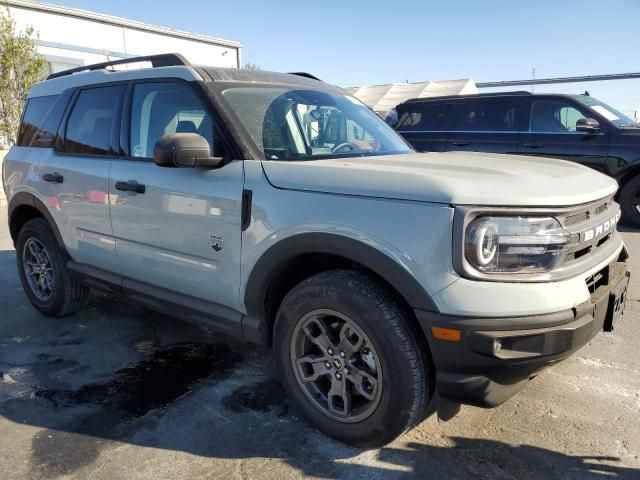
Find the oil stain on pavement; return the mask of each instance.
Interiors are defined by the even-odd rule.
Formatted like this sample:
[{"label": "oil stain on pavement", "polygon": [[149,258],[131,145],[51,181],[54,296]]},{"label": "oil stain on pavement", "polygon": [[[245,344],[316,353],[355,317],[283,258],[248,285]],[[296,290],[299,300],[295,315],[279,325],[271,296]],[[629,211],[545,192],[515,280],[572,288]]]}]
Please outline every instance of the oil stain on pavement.
[{"label": "oil stain on pavement", "polygon": [[55,409],[64,410],[79,408],[79,414],[62,430],[42,430],[33,437],[31,466],[33,478],[49,478],[70,473],[92,463],[106,446],[116,440],[126,439],[132,432],[132,423],[150,412],[163,409],[190,392],[194,387],[205,382],[219,381],[228,377],[242,357],[223,344],[188,343],[156,348],[151,345],[144,348],[144,357],[142,361],[118,370],[113,378],[107,381],[87,384],[75,390],[53,389],[42,389],[34,391],[34,397],[51,403]]}]

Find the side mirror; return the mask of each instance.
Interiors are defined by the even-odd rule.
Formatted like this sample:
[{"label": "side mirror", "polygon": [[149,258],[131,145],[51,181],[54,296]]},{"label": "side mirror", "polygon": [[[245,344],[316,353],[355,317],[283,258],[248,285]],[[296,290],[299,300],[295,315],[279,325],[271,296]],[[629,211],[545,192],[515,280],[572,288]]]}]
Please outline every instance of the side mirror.
[{"label": "side mirror", "polygon": [[582,118],[577,120],[576,127],[576,131],[588,133],[592,134],[597,133],[600,129],[599,122],[594,119],[590,118]]},{"label": "side mirror", "polygon": [[218,167],[223,160],[223,157],[210,157],[210,146],[207,140],[199,134],[193,133],[173,133],[165,135],[158,140],[154,146],[154,161],[158,166],[167,167],[205,167],[214,168]]}]

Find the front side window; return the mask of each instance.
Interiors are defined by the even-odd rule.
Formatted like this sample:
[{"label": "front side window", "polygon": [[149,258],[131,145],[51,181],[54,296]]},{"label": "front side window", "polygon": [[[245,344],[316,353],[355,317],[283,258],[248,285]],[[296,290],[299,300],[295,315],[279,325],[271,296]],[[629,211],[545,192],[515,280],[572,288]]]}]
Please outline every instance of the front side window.
[{"label": "front side window", "polygon": [[222,94],[255,144],[263,153],[266,159],[279,160],[299,160],[353,156],[383,155],[412,152],[406,143],[377,115],[353,97],[338,93],[273,86],[228,87]]},{"label": "front side window", "polygon": [[148,83],[134,85],[131,112],[130,147],[131,157],[152,158],[154,145],[162,136],[172,133],[195,133],[201,135],[208,141],[213,153],[213,122],[211,117],[192,89],[187,85],[175,83]]},{"label": "front side window", "polygon": [[558,101],[534,101],[532,107],[531,112],[530,131],[541,133],[575,133],[577,121],[586,117],[582,113],[582,112],[566,102]]},{"label": "front side window", "polygon": [[515,106],[514,102],[506,100],[485,100],[481,101],[477,101],[468,113],[462,117],[458,125],[457,130],[464,131],[479,131],[494,132],[513,131],[515,122]]},{"label": "front side window", "polygon": [[112,136],[115,125],[115,114],[120,98],[121,86],[110,86],[93,88],[81,91],[70,115],[67,124],[64,151],[68,153],[74,153],[104,155],[114,155],[115,153],[112,148]]}]

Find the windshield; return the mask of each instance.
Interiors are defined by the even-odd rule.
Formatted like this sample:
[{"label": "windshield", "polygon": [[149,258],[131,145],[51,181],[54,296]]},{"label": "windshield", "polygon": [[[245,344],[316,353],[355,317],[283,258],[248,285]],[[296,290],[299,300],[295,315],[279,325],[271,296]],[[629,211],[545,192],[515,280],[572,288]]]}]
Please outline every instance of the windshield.
[{"label": "windshield", "polygon": [[637,122],[610,106],[592,97],[584,95],[577,95],[575,97],[580,103],[601,115],[617,127],[640,127]]},{"label": "windshield", "polygon": [[273,86],[230,87],[221,93],[233,110],[255,144],[264,153],[265,159],[278,160],[299,160],[408,153],[412,151],[398,134],[370,109],[351,96],[316,90],[296,89]]}]

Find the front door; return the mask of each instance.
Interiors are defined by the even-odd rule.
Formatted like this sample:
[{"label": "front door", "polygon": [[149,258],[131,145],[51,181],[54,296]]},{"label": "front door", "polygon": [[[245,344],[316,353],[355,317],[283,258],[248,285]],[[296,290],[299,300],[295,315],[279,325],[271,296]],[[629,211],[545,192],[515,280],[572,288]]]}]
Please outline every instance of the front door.
[{"label": "front door", "polygon": [[[141,82],[132,85],[124,105],[130,122],[127,149],[131,156],[113,162],[110,174],[111,215],[120,272],[129,278],[142,283],[235,309],[239,308],[241,223],[241,204],[243,185],[243,161],[234,161],[216,169],[192,168],[169,168],[157,166],[152,160],[154,143],[162,136],[169,133],[184,132],[198,133],[208,140],[214,153],[215,142],[212,116],[190,84],[185,82]],[[129,191],[121,189],[123,184],[140,186]]]},{"label": "front door", "polygon": [[567,101],[560,99],[542,100],[531,101],[529,131],[522,134],[518,153],[529,155],[551,157],[578,162],[602,172],[607,172],[606,160],[609,137],[608,127],[602,124],[599,133],[584,133],[576,130],[576,122],[582,118],[587,118],[588,114],[585,110]]}]

